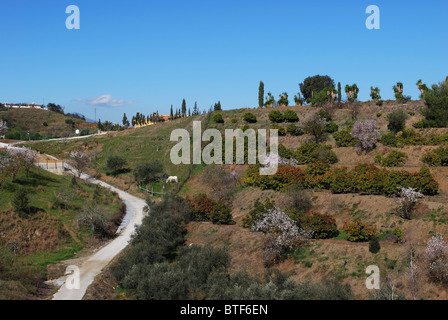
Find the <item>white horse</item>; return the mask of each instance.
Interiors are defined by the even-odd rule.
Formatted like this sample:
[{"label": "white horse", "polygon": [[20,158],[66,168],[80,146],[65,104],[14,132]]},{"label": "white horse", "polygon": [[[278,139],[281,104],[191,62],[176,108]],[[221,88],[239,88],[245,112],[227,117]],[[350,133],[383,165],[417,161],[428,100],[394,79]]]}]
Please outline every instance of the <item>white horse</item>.
[{"label": "white horse", "polygon": [[168,183],[173,182],[178,183],[178,177],[176,176],[169,176],[167,180],[165,181]]}]

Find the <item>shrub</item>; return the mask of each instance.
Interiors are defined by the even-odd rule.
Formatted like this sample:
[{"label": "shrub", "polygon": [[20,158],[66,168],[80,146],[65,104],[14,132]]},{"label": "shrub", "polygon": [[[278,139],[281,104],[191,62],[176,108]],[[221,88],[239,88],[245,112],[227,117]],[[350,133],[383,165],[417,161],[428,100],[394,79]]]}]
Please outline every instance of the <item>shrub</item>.
[{"label": "shrub", "polygon": [[284,121],[289,122],[297,122],[299,121],[299,117],[298,117],[296,112],[290,109],[287,109],[284,113],[283,115]]},{"label": "shrub", "polygon": [[212,210],[209,215],[210,216],[210,220],[213,224],[224,225],[231,225],[235,224],[232,217],[230,208],[222,202],[219,202],[215,205],[214,205]]},{"label": "shrub", "polygon": [[329,109],[327,108],[321,108],[317,113],[317,114],[320,118],[324,118],[327,121],[331,121],[332,119],[332,115]]},{"label": "shrub", "polygon": [[369,252],[372,252],[370,253],[375,254],[379,252],[381,248],[378,237],[376,236],[374,236],[370,239],[369,244]]},{"label": "shrub", "polygon": [[231,121],[232,124],[235,124],[239,121],[235,118],[232,118]]},{"label": "shrub", "polygon": [[302,218],[299,224],[304,230],[311,231],[313,232],[313,239],[329,239],[338,236],[339,232],[337,228],[336,222],[334,218],[330,215],[326,214],[322,214],[318,212],[313,211]]},{"label": "shrub", "polygon": [[359,140],[358,143],[358,148],[362,151],[367,152],[374,148],[380,137],[380,135],[376,127],[376,121],[372,120],[362,121],[356,122],[352,130],[351,135]]},{"label": "shrub", "polygon": [[388,114],[387,118],[389,123],[388,124],[388,129],[393,132],[397,133],[401,131],[405,128],[405,123],[408,116],[403,110],[398,110]]},{"label": "shrub", "polygon": [[394,150],[388,154],[384,157],[380,155],[382,154],[377,153],[374,158],[375,162],[385,167],[397,167],[406,162],[407,158],[408,158],[406,154],[402,152]]},{"label": "shrub", "polygon": [[319,107],[326,104],[331,102],[331,95],[328,95],[329,88],[324,88],[324,89],[320,91],[315,93],[314,96],[309,99],[309,101],[313,107]]},{"label": "shrub", "polygon": [[411,116],[414,116],[415,114],[415,112],[411,110],[410,109],[407,113]]},{"label": "shrub", "polygon": [[368,241],[377,234],[377,230],[375,226],[371,226],[359,220],[355,220],[348,222],[347,220],[344,224],[343,228],[349,237],[348,240],[352,242],[363,242]]},{"label": "shrub", "polygon": [[[195,197],[191,199],[187,196],[185,199],[186,202],[190,204],[192,213],[191,218],[194,221],[204,222],[205,221],[210,221],[210,214],[214,209],[216,205],[216,202],[205,194],[200,194],[195,196]],[[218,216],[222,213],[216,212],[217,216]]]},{"label": "shrub", "polygon": [[216,113],[218,114],[213,115],[213,121],[216,123],[224,123],[224,121],[223,117],[221,113]]},{"label": "shrub", "polygon": [[330,121],[326,124],[325,129],[325,131],[328,133],[333,133],[337,132],[339,128],[337,124],[332,121]]},{"label": "shrub", "polygon": [[284,127],[279,125],[276,123],[274,123],[271,128],[271,129],[275,129],[278,130],[278,135],[280,136],[284,136],[286,135],[286,131]]},{"label": "shrub", "polygon": [[294,136],[300,136],[304,134],[303,130],[298,126],[294,123],[291,123],[287,125],[286,132],[291,135]]},{"label": "shrub", "polygon": [[382,113],[381,112],[377,112],[376,114],[377,118],[381,117],[382,115]]},{"label": "shrub", "polygon": [[396,133],[390,132],[383,134],[379,142],[386,146],[393,147],[397,147],[398,143],[398,139],[395,134]]},{"label": "shrub", "polygon": [[306,164],[318,161],[324,163],[335,164],[338,160],[336,154],[331,150],[331,146],[327,145],[323,145],[315,142],[310,142],[301,145],[294,153],[294,157],[298,162],[300,164]]},{"label": "shrub", "polygon": [[279,111],[277,110],[274,110],[270,111],[268,116],[270,121],[274,123],[281,123],[285,121],[283,114]]},{"label": "shrub", "polygon": [[448,147],[444,147],[442,146],[424,155],[421,160],[422,162],[427,164],[430,166],[448,166]]},{"label": "shrub", "polygon": [[338,131],[333,133],[333,136],[335,140],[337,147],[353,147],[357,145],[358,139],[353,137],[350,133],[351,129],[347,129],[347,130]]},{"label": "shrub", "polygon": [[320,142],[324,140],[326,136],[326,128],[327,122],[324,118],[320,118],[318,115],[314,115],[314,116],[304,122],[303,127],[304,134],[305,133],[313,136],[315,142]]},{"label": "shrub", "polygon": [[243,119],[245,121],[249,123],[256,123],[257,121],[257,119],[253,113],[248,112],[244,114]]},{"label": "shrub", "polygon": [[116,155],[112,155],[107,159],[106,164],[106,169],[109,170],[115,175],[121,172],[125,166],[126,166],[127,162],[123,157]]},{"label": "shrub", "polygon": [[305,170],[305,174],[306,173],[313,176],[318,176],[323,175],[330,169],[330,165],[326,163],[318,162],[312,162],[308,164]]}]

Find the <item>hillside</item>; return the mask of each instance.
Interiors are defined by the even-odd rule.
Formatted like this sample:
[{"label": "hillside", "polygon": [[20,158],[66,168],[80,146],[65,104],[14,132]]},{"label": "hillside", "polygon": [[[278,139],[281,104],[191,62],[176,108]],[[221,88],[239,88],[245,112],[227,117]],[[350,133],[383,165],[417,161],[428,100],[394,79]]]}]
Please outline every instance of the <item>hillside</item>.
[{"label": "hillside", "polygon": [[5,111],[0,111],[0,118],[7,122],[11,130],[10,134],[15,134],[10,139],[35,140],[46,138],[51,138],[66,137],[74,135],[77,128],[81,130],[85,129],[94,132],[96,128],[96,123],[87,122],[81,119],[73,118],[68,117],[60,113],[37,109],[8,109]]},{"label": "hillside", "polygon": [[[55,289],[44,284],[44,281],[57,278],[63,275],[65,270],[56,268],[54,264],[60,261],[82,255],[84,250],[90,250],[100,245],[114,234],[120,224],[126,208],[121,202],[117,195],[101,187],[85,183],[67,176],[58,176],[37,168],[32,168],[28,175],[20,173],[12,183],[9,178],[1,181],[0,196],[0,271],[1,275],[0,284],[0,299],[47,299]],[[98,233],[80,219],[94,206],[103,216],[105,229],[103,234]],[[20,199],[27,198],[28,202],[23,212],[18,212],[15,202],[20,190],[25,190]]]},{"label": "hillside", "polygon": [[[366,267],[370,265],[378,265],[385,283],[392,284],[401,293],[412,299],[412,288],[406,275],[409,268],[409,251],[414,250],[422,272],[419,281],[418,297],[429,299],[448,299],[447,291],[442,285],[429,279],[423,258],[427,242],[433,235],[438,234],[448,237],[446,226],[448,222],[446,202],[448,195],[448,167],[430,167],[429,171],[438,184],[438,194],[425,196],[416,208],[411,219],[403,219],[396,214],[397,201],[382,194],[363,194],[363,192],[333,193],[325,189],[313,188],[302,192],[310,199],[312,210],[329,215],[335,220],[339,235],[330,239],[312,239],[306,247],[292,253],[276,266],[299,282],[309,280],[316,282],[331,278],[350,285],[356,299],[367,299],[370,293],[365,287]],[[269,129],[272,125],[268,115],[272,108],[222,110],[224,123],[216,123],[205,115],[186,118],[139,129],[133,129],[103,137],[95,137],[80,141],[53,142],[49,143],[36,142],[29,145],[37,150],[60,157],[68,158],[71,151],[82,150],[91,155],[92,161],[88,172],[101,177],[105,181],[142,197],[147,197],[138,187],[132,176],[132,170],[142,161],[161,160],[166,174],[179,176],[179,195],[190,198],[203,192],[214,199],[213,186],[209,177],[217,166],[193,165],[173,165],[169,158],[170,149],[176,142],[169,142],[171,131],[177,128],[191,129],[192,120],[203,121],[203,127],[219,129],[249,127],[255,129]],[[254,207],[255,200],[270,198],[283,210],[290,207],[291,199],[288,192],[262,189],[242,183],[248,169],[247,165],[230,167],[239,174],[241,180],[231,197],[231,212],[235,225],[219,225],[208,222],[190,222],[187,227],[186,244],[222,246],[226,247],[232,259],[230,268],[234,272],[244,267],[250,274],[261,276],[266,266],[263,260],[264,240],[263,235],[243,227],[243,220]],[[419,111],[424,106],[422,101],[411,101],[404,105],[393,101],[387,101],[380,107],[371,102],[362,102],[356,111],[349,102],[334,111],[332,118],[341,131],[352,126],[357,121],[374,120],[381,134],[387,133],[387,114],[398,109],[410,112],[405,127],[426,137],[445,134],[447,129],[413,129],[412,124],[424,118]],[[408,159],[396,168],[384,169],[394,171],[402,170],[413,174],[426,166],[421,160],[422,156],[439,146],[418,144],[392,147],[378,143],[375,149],[366,154],[360,154],[355,147],[337,147],[333,135],[329,134],[324,143],[331,146],[338,160],[329,167],[354,169],[358,164],[374,164],[375,153],[385,155],[394,150],[404,152]],[[376,227],[382,250],[376,254],[369,253],[369,242],[351,242],[343,229],[345,222],[355,218]],[[110,291],[110,283],[116,285],[110,273],[106,273],[91,289],[89,298],[105,298],[104,289],[108,297],[119,297],[119,292]],[[104,166],[110,155],[120,155],[127,160],[127,171],[116,176],[108,176]],[[300,125],[321,109],[308,106],[289,106],[274,109],[283,112],[287,109],[295,111],[299,118]],[[279,142],[289,149],[295,149],[304,144],[309,135],[293,136],[289,135],[279,137]],[[257,123],[249,124],[242,120],[245,112],[252,112],[257,118]],[[160,183],[153,183],[154,187],[163,192]],[[175,185],[168,186],[168,190],[177,189]],[[298,169],[306,169],[307,165],[299,165]],[[397,230],[402,234],[397,241]]]}]

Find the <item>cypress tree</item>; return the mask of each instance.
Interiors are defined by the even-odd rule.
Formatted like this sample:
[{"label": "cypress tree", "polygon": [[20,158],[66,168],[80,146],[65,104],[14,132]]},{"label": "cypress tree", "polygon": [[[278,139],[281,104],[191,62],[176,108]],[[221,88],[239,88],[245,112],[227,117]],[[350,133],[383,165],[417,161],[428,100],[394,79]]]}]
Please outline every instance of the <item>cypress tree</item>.
[{"label": "cypress tree", "polygon": [[182,116],[183,118],[186,114],[186,103],[185,99],[183,99],[182,104]]},{"label": "cypress tree", "polygon": [[173,105],[171,105],[170,115],[170,119],[173,120],[174,118],[173,109]]},{"label": "cypress tree", "polygon": [[259,85],[258,100],[258,104],[260,108],[263,107],[264,103],[264,84],[261,80]]},{"label": "cypress tree", "polygon": [[341,101],[342,93],[341,84],[342,83],[338,82],[338,102],[340,105]]}]

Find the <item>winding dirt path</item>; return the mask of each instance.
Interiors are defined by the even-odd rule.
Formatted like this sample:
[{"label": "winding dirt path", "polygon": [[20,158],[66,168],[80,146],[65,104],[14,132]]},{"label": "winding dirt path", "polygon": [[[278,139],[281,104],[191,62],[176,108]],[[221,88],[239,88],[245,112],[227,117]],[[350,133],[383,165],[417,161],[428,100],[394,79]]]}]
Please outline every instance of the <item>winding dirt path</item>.
[{"label": "winding dirt path", "polygon": [[[53,297],[53,300],[81,300],[85,294],[87,289],[97,275],[101,273],[102,269],[108,265],[128,244],[132,234],[135,230],[136,226],[140,225],[144,216],[143,209],[146,205],[145,201],[130,194],[92,177],[86,174],[82,174],[80,178],[95,184],[97,184],[116,192],[126,205],[127,209],[125,225],[121,230],[118,236],[94,254],[86,259],[79,268],[80,284],[79,289],[69,289],[64,283]],[[72,169],[66,165],[68,170]]]}]

